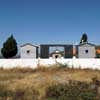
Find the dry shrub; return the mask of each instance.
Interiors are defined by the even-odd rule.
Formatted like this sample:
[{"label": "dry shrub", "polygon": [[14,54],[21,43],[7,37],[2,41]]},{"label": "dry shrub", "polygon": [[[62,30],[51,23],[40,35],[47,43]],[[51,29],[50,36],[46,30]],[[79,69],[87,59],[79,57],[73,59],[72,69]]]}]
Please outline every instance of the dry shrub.
[{"label": "dry shrub", "polygon": [[9,72],[16,73],[28,73],[26,72],[32,73],[33,71],[33,69],[29,67],[23,68],[19,66],[14,68],[10,68],[4,69],[5,68],[0,68],[0,72],[3,73],[11,73]]},{"label": "dry shrub", "polygon": [[28,67],[26,68],[17,67],[15,68],[11,68],[10,71],[12,72],[16,72],[19,73],[17,72],[22,73],[33,73],[33,69]]},{"label": "dry shrub", "polygon": [[3,83],[5,84],[1,83],[0,84],[0,100],[8,100],[8,98],[12,97],[12,93],[13,94],[11,90],[9,90],[7,84]]},{"label": "dry shrub", "polygon": [[19,88],[21,89],[17,88],[13,94],[13,100],[38,100],[39,96],[39,92],[32,87],[30,88],[23,89]]},{"label": "dry shrub", "polygon": [[50,100],[54,100],[52,99],[57,100],[99,100],[97,99],[96,98],[97,95],[96,92],[89,87],[89,84],[84,83],[80,82],[77,84],[72,84],[74,83],[68,84],[56,84],[51,86],[47,88],[46,96],[47,100],[48,100],[48,97]]},{"label": "dry shrub", "polygon": [[[83,69],[76,69],[70,68],[63,66],[54,65],[52,66],[48,66],[50,67],[45,66],[41,66],[35,69],[27,68],[18,68],[20,67],[9,69],[0,69],[0,83],[1,81],[4,82],[9,81],[8,84],[7,88],[4,88],[4,90],[8,92],[5,93],[10,94],[11,94],[11,96],[7,96],[8,100],[40,100],[44,100],[46,99],[42,97],[45,97],[46,91],[50,86],[53,87],[51,86],[55,87],[55,84],[63,83],[65,82],[66,84],[68,80],[72,80],[68,83],[71,84],[73,84],[75,86],[78,84],[78,86],[80,86],[81,82],[84,82],[83,87],[86,88],[87,84],[85,87],[85,85],[87,81],[89,83],[94,76],[97,76],[99,80],[100,78],[100,71],[96,70],[87,69],[81,70]],[[63,89],[67,90],[65,89],[67,88],[61,85],[60,88],[57,84],[56,88],[57,86],[59,87],[54,90],[59,89],[56,91],[63,93]],[[94,93],[91,93],[88,91],[80,95],[84,96],[91,95]],[[72,93],[78,90],[77,87],[72,87],[75,89],[74,90],[70,89],[69,86],[67,86]],[[0,89],[4,96],[5,95],[6,95],[3,91],[2,87],[1,89]],[[62,97],[60,100],[64,100]],[[76,81],[80,81],[78,83]],[[55,93],[57,93],[56,92],[52,92]],[[64,94],[65,96],[63,97],[67,96]],[[1,100],[3,100],[2,97]],[[72,99],[67,99],[70,100]],[[4,85],[3,87],[5,87]],[[47,98],[46,100],[48,100]],[[52,98],[51,100],[53,100]],[[67,100],[66,98],[65,100]],[[82,88],[82,85],[81,86]]]}]

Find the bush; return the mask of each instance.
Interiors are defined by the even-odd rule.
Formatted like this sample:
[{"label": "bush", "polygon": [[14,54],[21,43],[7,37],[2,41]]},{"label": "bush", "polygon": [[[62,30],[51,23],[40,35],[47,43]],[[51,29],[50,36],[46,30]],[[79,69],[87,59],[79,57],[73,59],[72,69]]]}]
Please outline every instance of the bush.
[{"label": "bush", "polygon": [[48,88],[46,94],[47,92],[46,96],[47,100],[48,100],[48,98],[52,100],[52,99],[57,100],[96,100],[96,92],[95,92],[91,89],[90,88],[88,84],[82,83],[80,84],[61,84],[53,85],[49,87]]},{"label": "bush", "polygon": [[37,92],[32,86],[32,88],[20,89],[17,88],[13,94],[13,100],[38,100],[39,94],[38,90]]},{"label": "bush", "polygon": [[33,88],[35,87],[29,87],[25,88],[19,87],[15,88],[15,90],[11,90],[7,89],[7,85],[3,84],[0,84],[0,100],[38,100],[39,96],[39,92],[38,91]]},{"label": "bush", "polygon": [[12,96],[12,92],[8,89],[7,90],[7,85],[5,84],[0,84],[0,97],[1,99],[0,100],[8,100],[6,99]]},{"label": "bush", "polygon": [[82,92],[80,95],[83,100],[96,100],[96,93],[93,91],[85,91],[87,92]]},{"label": "bush", "polygon": [[47,97],[55,98],[57,100],[79,100],[76,98],[78,98],[80,93],[79,89],[75,86],[70,86],[70,87],[66,84],[57,84],[59,85],[55,85],[48,88],[47,93]]}]

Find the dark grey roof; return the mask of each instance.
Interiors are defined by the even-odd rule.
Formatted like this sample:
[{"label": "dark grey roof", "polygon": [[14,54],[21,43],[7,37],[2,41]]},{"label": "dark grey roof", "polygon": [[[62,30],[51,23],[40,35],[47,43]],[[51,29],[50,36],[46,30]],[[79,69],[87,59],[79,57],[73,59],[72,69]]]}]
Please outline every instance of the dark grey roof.
[{"label": "dark grey roof", "polygon": [[31,44],[32,43],[27,43],[20,46],[21,47],[25,47],[23,46],[29,45],[35,47],[39,47],[39,46]]},{"label": "dark grey roof", "polygon": [[77,46],[82,46],[87,44],[93,46],[95,46],[95,44],[89,43],[82,43],[84,44],[80,44]]},{"label": "dark grey roof", "polygon": [[58,46],[72,46],[74,44],[40,44],[40,46],[55,46],[53,47]]}]

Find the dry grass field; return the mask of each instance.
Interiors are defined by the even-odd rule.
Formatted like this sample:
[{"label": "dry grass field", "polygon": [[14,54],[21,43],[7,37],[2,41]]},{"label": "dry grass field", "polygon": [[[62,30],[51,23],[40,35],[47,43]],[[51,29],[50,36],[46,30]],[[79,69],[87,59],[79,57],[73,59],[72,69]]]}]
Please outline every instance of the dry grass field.
[{"label": "dry grass field", "polygon": [[[56,66],[52,66],[48,68],[44,67],[40,67],[36,69],[25,68],[21,68],[5,69],[0,68],[0,100],[52,100],[50,99],[45,99],[46,93],[47,88],[55,84],[67,84],[70,80],[88,83],[91,83],[93,78],[95,77],[99,79],[100,79],[100,71],[96,70],[84,69],[85,70],[79,69],[71,69],[64,67],[64,68]],[[23,95],[24,93],[25,97]],[[63,99],[61,100],[66,100],[64,99]],[[55,98],[54,100],[56,100]],[[90,100],[89,98],[88,100]],[[97,100],[96,98],[95,100]]]}]

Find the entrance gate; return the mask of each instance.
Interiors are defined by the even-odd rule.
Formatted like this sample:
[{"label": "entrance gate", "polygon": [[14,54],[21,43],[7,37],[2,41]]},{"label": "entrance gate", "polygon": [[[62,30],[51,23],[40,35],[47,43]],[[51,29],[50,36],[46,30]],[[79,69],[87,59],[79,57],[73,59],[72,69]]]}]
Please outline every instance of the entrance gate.
[{"label": "entrance gate", "polygon": [[57,44],[41,44],[40,47],[40,58],[44,58],[45,59],[49,58],[49,48],[52,47],[58,47],[56,46],[60,47],[64,47],[64,58],[72,58],[73,56],[73,45],[69,45]]}]

